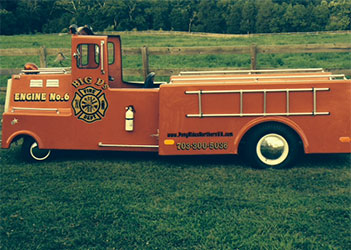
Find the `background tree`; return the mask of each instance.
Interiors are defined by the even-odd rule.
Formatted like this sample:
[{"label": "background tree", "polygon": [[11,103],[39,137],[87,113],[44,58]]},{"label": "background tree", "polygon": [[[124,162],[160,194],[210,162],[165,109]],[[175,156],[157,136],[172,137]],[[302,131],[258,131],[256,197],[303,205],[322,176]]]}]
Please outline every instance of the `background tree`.
[{"label": "background tree", "polygon": [[225,21],[223,15],[223,9],[226,5],[220,1],[200,1],[198,5],[198,11],[197,18],[198,16],[198,21],[195,28],[196,31],[214,33],[225,33],[226,29],[226,26]]},{"label": "background tree", "polygon": [[242,2],[238,1],[237,2],[231,3],[227,3],[227,11],[224,15],[226,22],[227,29],[227,33],[235,34],[239,34],[240,32],[240,25],[242,18],[241,12],[242,6]]},{"label": "background tree", "polygon": [[268,32],[274,33],[278,33],[284,31],[284,29],[285,23],[283,18],[282,18],[285,12],[285,7],[286,3],[280,5],[276,3],[274,3],[272,7],[272,15],[270,21],[270,31]]},{"label": "background tree", "polygon": [[255,2],[252,0],[246,0],[248,1],[243,1],[242,12],[242,19],[240,23],[240,33],[244,34],[247,33],[247,34],[251,33],[255,33],[256,17],[256,9]]},{"label": "background tree", "polygon": [[0,34],[5,35],[41,32],[47,33],[60,32],[65,32],[70,24],[89,25],[96,31],[103,31],[146,30],[151,29],[155,30],[196,31],[200,32],[244,34],[251,33],[286,32],[320,31],[329,30],[350,30],[351,0],[218,0],[214,1],[210,0],[0,0]]},{"label": "background tree", "polygon": [[331,1],[329,4],[330,18],[328,23],[326,27],[327,30],[350,30],[351,28],[350,21],[351,23],[351,1],[349,0],[340,0],[338,1]]},{"label": "background tree", "polygon": [[168,0],[162,1],[155,0],[151,1],[149,6],[146,8],[145,13],[147,14],[149,22],[149,27],[154,30],[170,30],[170,21],[168,15],[170,12],[170,4]]},{"label": "background tree", "polygon": [[270,0],[262,0],[257,3],[256,7],[257,11],[256,22],[256,32],[259,33],[267,33],[271,32],[271,25],[273,17],[274,12],[274,5],[272,1]]},{"label": "background tree", "polygon": [[329,16],[330,15],[329,12],[328,5],[326,1],[322,1],[320,5],[314,6],[313,5],[309,5],[309,11],[312,16],[310,26],[310,30],[315,31],[324,30],[327,24],[328,24]]}]

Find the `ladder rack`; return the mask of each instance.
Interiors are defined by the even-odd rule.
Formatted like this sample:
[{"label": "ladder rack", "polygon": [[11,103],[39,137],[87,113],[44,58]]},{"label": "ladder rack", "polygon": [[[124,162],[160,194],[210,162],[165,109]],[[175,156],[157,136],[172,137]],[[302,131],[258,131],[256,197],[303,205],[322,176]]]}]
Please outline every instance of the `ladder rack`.
[{"label": "ladder rack", "polygon": [[179,76],[190,75],[208,75],[217,74],[215,75],[224,74],[240,74],[245,73],[250,74],[254,74],[275,73],[299,73],[320,72],[324,72],[323,68],[302,68],[298,69],[276,69],[256,70],[230,70],[210,71],[183,71],[179,73]]},{"label": "ladder rack", "polygon": [[190,83],[188,82],[195,83],[203,83],[207,81],[222,81],[243,80],[251,80],[255,81],[264,80],[271,80],[269,79],[276,80],[290,79],[297,80],[303,80],[310,79],[312,78],[316,80],[316,78],[333,80],[334,79],[340,78],[344,80],[345,79],[346,79],[344,74],[337,74],[323,75],[319,74],[321,75],[280,75],[282,76],[268,75],[242,76],[235,77],[231,76],[214,77],[204,78],[173,78],[170,83],[177,84],[183,83],[185,82]]},{"label": "ladder rack", "polygon": [[[329,112],[317,112],[317,92],[322,91],[329,91],[329,88],[297,88],[295,89],[265,89],[243,90],[205,90],[189,91],[185,91],[185,94],[194,94],[198,95],[198,107],[199,113],[195,114],[187,114],[186,117],[191,118],[216,117],[243,117],[266,116],[304,116],[309,115],[313,116],[322,115],[329,115]],[[202,102],[202,94],[240,94],[240,113],[229,113],[225,114],[221,113],[213,114],[207,114],[203,113]],[[313,110],[310,112],[290,112],[290,92],[311,92],[313,95]],[[243,95],[246,93],[263,93],[263,113],[243,113]],[[286,93],[286,113],[271,113],[267,112],[267,93],[276,93],[281,92]]]}]

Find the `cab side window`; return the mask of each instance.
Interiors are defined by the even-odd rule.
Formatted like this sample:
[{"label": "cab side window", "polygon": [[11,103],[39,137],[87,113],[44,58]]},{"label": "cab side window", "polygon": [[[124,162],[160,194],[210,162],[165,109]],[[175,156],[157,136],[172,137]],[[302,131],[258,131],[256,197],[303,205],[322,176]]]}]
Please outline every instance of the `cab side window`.
[{"label": "cab side window", "polygon": [[94,69],[99,67],[100,61],[100,47],[96,44],[79,44],[77,47],[77,51],[75,54],[76,59],[77,63],[77,67],[81,69]]},{"label": "cab side window", "polygon": [[115,60],[115,48],[114,43],[110,42],[108,42],[108,61],[109,65],[114,64]]}]

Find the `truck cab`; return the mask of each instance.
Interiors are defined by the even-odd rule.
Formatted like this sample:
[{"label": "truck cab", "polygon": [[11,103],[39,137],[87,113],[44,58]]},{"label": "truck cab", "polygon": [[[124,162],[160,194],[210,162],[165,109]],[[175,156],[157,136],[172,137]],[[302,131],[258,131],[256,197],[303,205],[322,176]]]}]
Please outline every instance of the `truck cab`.
[{"label": "truck cab", "polygon": [[[146,88],[141,84],[123,82],[122,77],[121,44],[119,36],[97,36],[73,35],[71,52],[72,60],[72,68],[58,68],[31,70],[24,70],[21,74],[13,76],[9,81],[6,102],[6,107],[3,118],[3,134],[2,147],[8,148],[11,142],[20,137],[28,138],[41,149],[77,149],[88,150],[109,149],[111,145],[122,150],[136,150],[153,151],[157,150],[158,111],[159,88]],[[125,126],[127,109],[139,115],[133,121],[133,128],[126,131]]]}]

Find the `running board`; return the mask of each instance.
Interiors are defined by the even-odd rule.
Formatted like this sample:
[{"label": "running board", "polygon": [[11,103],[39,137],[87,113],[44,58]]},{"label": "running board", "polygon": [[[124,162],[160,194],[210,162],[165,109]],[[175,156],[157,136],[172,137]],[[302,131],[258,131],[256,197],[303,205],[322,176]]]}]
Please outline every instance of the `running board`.
[{"label": "running board", "polygon": [[101,142],[99,142],[98,145],[100,147],[110,147],[127,148],[159,148],[159,146],[157,145],[137,145],[121,144],[105,144]]}]

